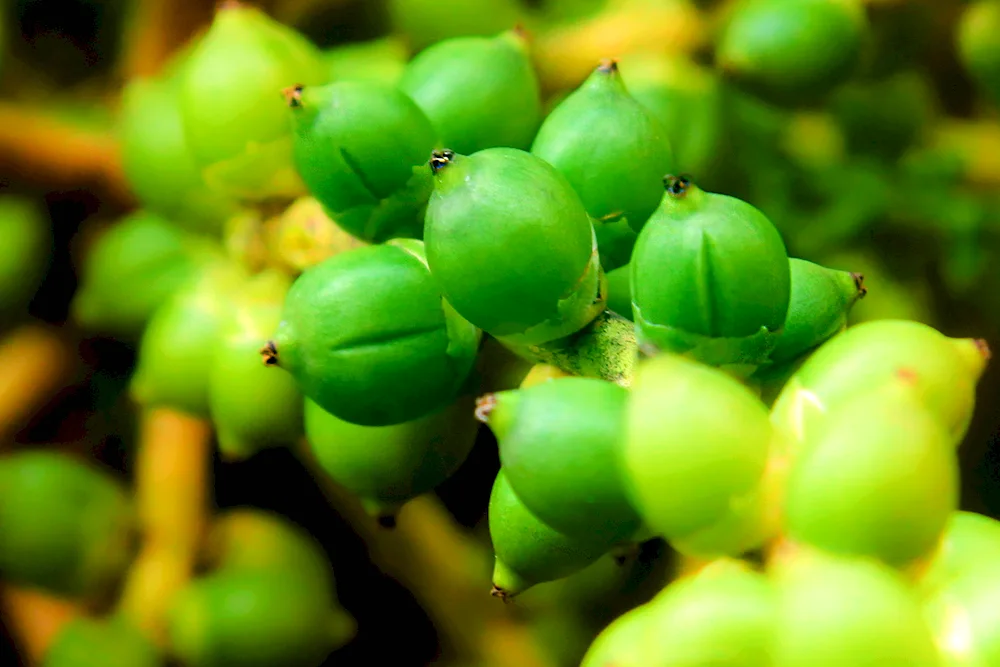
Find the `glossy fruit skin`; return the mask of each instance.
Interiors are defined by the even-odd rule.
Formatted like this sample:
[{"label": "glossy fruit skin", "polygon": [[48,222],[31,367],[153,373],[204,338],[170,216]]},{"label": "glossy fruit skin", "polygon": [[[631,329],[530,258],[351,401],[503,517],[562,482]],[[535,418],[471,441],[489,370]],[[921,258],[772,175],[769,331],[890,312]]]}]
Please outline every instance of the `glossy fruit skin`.
[{"label": "glossy fruit skin", "polygon": [[121,219],[102,234],[91,248],[81,271],[80,285],[72,303],[73,316],[85,329],[127,338],[137,338],[157,309],[184,285],[195,279],[203,263],[221,255],[221,249],[184,233],[166,219],[148,210],[140,210]]},{"label": "glossy fruit skin", "polygon": [[316,87],[296,88],[289,93],[289,107],[294,126],[293,152],[295,167],[311,192],[339,224],[353,234],[367,241],[380,242],[396,236],[420,238],[422,232],[424,207],[430,191],[430,171],[426,163],[436,143],[436,133],[430,121],[413,101],[400,91],[386,84],[343,81]]},{"label": "glossy fruit skin", "polygon": [[293,168],[291,156],[291,123],[280,92],[289,86],[324,84],[328,76],[319,50],[293,29],[278,23],[253,6],[236,5],[220,7],[210,28],[191,52],[179,75],[181,113],[188,145],[202,170],[203,178],[210,187],[230,196],[254,201],[267,198],[302,194],[302,185]]},{"label": "glossy fruit skin", "polygon": [[747,375],[767,360],[786,318],[790,297],[790,271],[784,243],[771,222],[758,209],[734,197],[704,192],[684,179],[670,179],[660,207],[639,234],[631,260],[633,313],[639,339],[668,352],[685,354],[710,365],[727,367],[737,374]]},{"label": "glossy fruit skin", "polygon": [[914,389],[925,409],[931,411],[947,430],[955,447],[959,445],[968,427],[975,401],[975,387],[987,361],[980,343],[971,339],[948,338],[930,326],[916,322],[900,320],[874,320],[850,327],[844,332],[833,337],[812,354],[787,383],[772,408],[772,421],[794,449],[811,440],[811,431],[826,421],[825,415],[836,410],[837,404],[855,395],[858,388],[878,386],[897,377],[900,372],[917,380]]},{"label": "glossy fruit skin", "polygon": [[623,457],[630,498],[647,524],[667,540],[684,539],[724,518],[733,500],[753,490],[763,477],[772,435],[766,408],[749,389],[721,371],[677,355],[662,354],[640,364],[634,377],[627,411]]},{"label": "glossy fruit skin", "polygon": [[472,5],[464,0],[389,0],[387,6],[389,18],[396,32],[401,33],[417,51],[448,39],[472,36],[489,36],[518,24],[524,16],[524,8],[515,0],[488,0]]},{"label": "glossy fruit skin", "polygon": [[600,535],[617,541],[628,539],[639,527],[640,519],[627,498],[620,462],[621,439],[628,391],[619,385],[592,378],[564,377],[523,389],[493,394],[495,402],[487,422],[498,439],[501,463],[507,482],[531,513],[553,528],[570,536]]},{"label": "glossy fruit skin", "polygon": [[995,569],[1000,560],[1000,522],[984,515],[966,511],[956,511],[951,515],[933,555],[917,581],[919,590],[924,595],[931,595],[945,588],[956,580],[982,568]]},{"label": "glossy fruit skin", "polygon": [[808,665],[819,667],[839,667],[845,665],[878,665],[888,667],[940,667],[939,657],[928,628],[913,594],[898,575],[887,567],[871,560],[838,558],[811,553],[774,574],[778,591],[778,624],[772,664],[776,667],[797,667]]},{"label": "glossy fruit skin", "polygon": [[774,496],[781,491],[781,480],[769,468],[755,488],[746,493],[732,499],[729,507],[722,517],[710,525],[683,538],[671,541],[671,547],[680,554],[692,558],[706,560],[728,557],[739,557],[762,546],[777,535],[781,527]]},{"label": "glossy fruit skin", "polygon": [[123,617],[115,616],[105,619],[100,619],[78,616],[68,621],[47,649],[41,662],[41,667],[159,667],[164,662],[157,649],[139,630]]},{"label": "glossy fruit skin", "polygon": [[995,0],[979,0],[967,3],[958,25],[956,38],[960,60],[973,79],[995,104],[1000,104],[1000,40],[997,36],[1000,29],[1000,3]]},{"label": "glossy fruit skin", "polygon": [[437,132],[442,146],[465,156],[487,148],[501,146],[527,150],[541,122],[541,104],[539,84],[532,65],[524,37],[512,30],[492,37],[476,36],[458,37],[439,42],[421,52],[410,61],[399,83],[400,89],[412,98],[430,119]]},{"label": "glossy fruit skin", "polygon": [[210,377],[213,357],[221,331],[231,316],[231,298],[248,277],[242,268],[227,261],[220,261],[204,268],[198,279],[174,293],[152,316],[140,340],[137,365],[131,383],[130,391],[134,400],[146,407],[168,407],[206,418],[210,417]]},{"label": "glossy fruit skin", "polygon": [[651,605],[644,604],[629,611],[615,619],[594,639],[581,663],[581,667],[641,667],[648,664],[647,650],[644,640],[648,633],[648,626],[652,623]]},{"label": "glossy fruit skin", "polygon": [[262,344],[280,323],[284,298],[292,282],[286,275],[273,270],[256,275],[233,297],[231,314],[220,324],[208,376],[208,404],[213,423],[216,429],[219,448],[223,456],[237,460],[251,456],[261,449],[293,445],[303,434],[302,411],[302,397],[293,377],[283,373],[275,373],[261,362],[259,351]]},{"label": "glossy fruit skin", "polygon": [[463,395],[450,405],[408,422],[385,426],[361,426],[338,418],[307,399],[304,407],[306,435],[310,448],[324,472],[339,484],[361,498],[369,512],[380,517],[392,517],[404,503],[435,488],[451,476],[466,459],[474,444],[478,425],[473,416],[474,402],[471,395]]},{"label": "glossy fruit skin", "polygon": [[136,524],[130,501],[122,485],[107,473],[86,463],[52,451],[26,450],[0,457],[0,546],[0,573],[11,583],[37,588],[70,598],[92,600],[107,593],[120,581],[132,557]]},{"label": "glossy fruit skin", "polygon": [[958,463],[945,428],[923,408],[908,382],[901,380],[870,389],[860,389],[856,396],[838,405],[823,428],[817,429],[804,454],[796,459],[791,471],[785,497],[786,530],[791,539],[836,553],[877,558],[893,566],[904,566],[932,551],[958,503],[959,483]]},{"label": "glossy fruit skin", "polygon": [[50,266],[53,241],[48,213],[39,202],[14,195],[2,195],[0,199],[0,228],[4,241],[0,254],[0,316],[4,325],[8,326],[21,317],[41,284]]},{"label": "glossy fruit skin", "polygon": [[534,585],[563,578],[594,563],[610,549],[614,542],[592,534],[576,538],[558,532],[533,515],[514,493],[501,469],[493,485],[488,510],[489,529],[496,558],[493,582],[497,594],[503,597],[513,597]]},{"label": "glossy fruit skin", "polygon": [[729,17],[718,43],[715,60],[727,77],[766,98],[782,103],[797,103],[818,98],[851,76],[859,62],[867,29],[867,22],[863,6],[855,0],[742,0]]},{"label": "glossy fruit skin", "polygon": [[588,213],[599,224],[625,218],[633,229],[639,230],[659,205],[662,195],[662,178],[674,170],[674,158],[665,128],[630,95],[615,63],[611,61],[598,67],[583,84],[557,105],[540,126],[530,151],[548,162],[564,175],[580,196]]},{"label": "glossy fruit skin", "polygon": [[1000,659],[1000,608],[996,603],[1000,590],[1000,567],[995,561],[987,567],[980,567],[962,574],[925,602],[924,611],[940,648],[944,667],[959,667],[963,665],[989,666],[997,664]]},{"label": "glossy fruit skin", "polygon": [[330,48],[324,52],[324,59],[328,69],[330,81],[356,81],[396,85],[401,77],[410,56],[407,46],[403,40],[395,37],[384,37],[356,43],[349,43]]},{"label": "glossy fruit skin", "polygon": [[[435,173],[435,188],[429,200],[424,231],[429,267],[455,309],[472,323],[500,340],[521,344],[538,344],[564,337],[582,328],[603,310],[606,291],[592,226],[582,203],[565,178],[540,158],[518,149],[500,147],[485,150],[470,156],[452,155]],[[525,201],[532,192],[535,200]]]},{"label": "glossy fruit skin", "polygon": [[300,573],[286,570],[220,570],[194,581],[176,596],[169,613],[169,635],[174,652],[190,667],[262,667],[279,664],[295,667],[318,667],[330,652],[343,642],[343,636],[338,636],[337,623],[345,613],[337,609],[332,593]]},{"label": "glossy fruit skin", "polygon": [[388,244],[358,248],[335,256],[303,272],[292,285],[285,300],[282,319],[273,338],[278,366],[292,374],[304,395],[338,418],[364,426],[387,426],[417,419],[452,402],[472,369],[482,333],[454,312],[425,263],[421,241],[396,239]]},{"label": "glossy fruit skin", "polygon": [[607,308],[613,312],[631,321],[633,317],[632,311],[631,266],[627,264],[606,273],[608,287]]}]

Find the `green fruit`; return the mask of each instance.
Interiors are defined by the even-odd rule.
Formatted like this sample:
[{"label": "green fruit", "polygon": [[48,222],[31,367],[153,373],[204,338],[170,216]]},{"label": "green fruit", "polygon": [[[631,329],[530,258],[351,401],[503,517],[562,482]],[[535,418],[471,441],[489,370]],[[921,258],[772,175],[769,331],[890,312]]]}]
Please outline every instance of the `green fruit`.
[{"label": "green fruit", "polygon": [[524,10],[516,0],[483,0],[472,5],[465,0],[391,0],[387,3],[390,22],[395,32],[403,35],[414,48],[419,50],[447,39],[470,36],[488,36],[516,25],[524,16]]},{"label": "green fruit", "polygon": [[437,131],[442,145],[458,153],[468,155],[487,148],[499,146],[524,149],[529,147],[541,121],[541,105],[539,84],[533,68],[524,36],[519,31],[508,31],[492,37],[474,36],[452,38],[429,47],[410,61],[399,84],[401,90],[412,98],[430,119]]},{"label": "green fruit", "polygon": [[624,461],[631,499],[648,525],[669,540],[687,538],[723,519],[734,501],[755,489],[764,473],[772,433],[766,408],[749,389],[721,371],[676,355],[662,354],[639,365],[633,380],[626,419]]},{"label": "green fruit", "polygon": [[652,622],[651,605],[645,604],[631,610],[617,618],[598,635],[591,644],[581,663],[581,667],[645,667],[649,664],[648,653],[644,640],[648,633],[648,629]]},{"label": "green fruit", "polygon": [[269,667],[278,664],[289,667],[319,667],[330,652],[344,643],[353,622],[338,608],[329,590],[301,573],[275,570],[221,570],[193,582],[176,596],[169,612],[168,629],[172,651],[189,667]]},{"label": "green fruit", "polygon": [[683,538],[671,541],[671,547],[680,554],[696,559],[709,560],[725,557],[738,557],[761,547],[769,540],[774,538],[779,527],[773,516],[774,508],[772,504],[773,482],[766,477],[757,486],[746,494],[732,499],[729,507],[723,516],[714,523]]},{"label": "green fruit", "polygon": [[450,302],[461,315],[501,341],[529,345],[551,341],[577,332],[602,311],[606,292],[592,225],[580,200],[565,178],[546,162],[530,153],[511,148],[492,148],[467,157],[447,151],[436,153],[431,163],[436,172],[434,190],[428,205],[425,226],[428,264]]},{"label": "green fruit", "polygon": [[674,159],[665,129],[649,112],[630,95],[614,61],[606,61],[593,72],[583,84],[560,103],[543,122],[530,151],[548,162],[564,175],[580,196],[588,212],[599,224],[625,217],[633,229],[640,230],[662,199],[662,178],[673,171]]},{"label": "green fruit", "polygon": [[965,511],[956,511],[951,515],[935,551],[920,578],[918,583],[920,591],[925,595],[938,592],[948,586],[957,579],[982,568],[995,568],[1000,561],[1000,522],[984,515]]},{"label": "green fruit", "polygon": [[622,75],[632,97],[642,105],[658,120],[665,131],[674,155],[677,172],[695,174],[704,179],[719,157],[723,136],[723,98],[720,83],[714,73],[696,64],[686,56],[651,53],[629,54],[620,60]]},{"label": "green fruit", "polygon": [[56,636],[45,652],[41,667],[160,667],[164,662],[157,649],[139,630],[123,617],[116,616],[106,619],[98,619],[78,616],[69,620]]},{"label": "green fruit", "polygon": [[54,451],[30,450],[0,456],[0,567],[0,575],[13,584],[35,587],[63,596],[90,600],[108,594],[120,581],[132,557],[135,539],[135,519],[128,495],[118,480],[101,470]]},{"label": "green fruit", "polygon": [[916,322],[896,320],[876,320],[851,327],[832,338],[817,349],[788,382],[772,408],[772,422],[791,447],[800,447],[812,438],[811,432],[827,420],[826,415],[835,413],[839,403],[856,395],[859,388],[873,388],[890,381],[902,374],[914,381],[912,391],[916,392],[925,410],[929,410],[947,430],[954,445],[958,446],[965,434],[974,408],[976,384],[986,365],[986,349],[981,341],[946,337],[932,327]]},{"label": "green fruit", "polygon": [[492,489],[488,512],[489,529],[496,559],[493,577],[493,594],[504,599],[513,597],[538,584],[563,578],[594,563],[612,547],[613,541],[594,534],[571,537],[548,526],[528,510],[509,485],[502,469],[497,476]]},{"label": "green fruit", "polygon": [[741,0],[730,14],[717,44],[716,62],[726,76],[758,94],[776,101],[791,103],[811,100],[821,96],[849,78],[859,63],[868,26],[863,5],[857,0]]},{"label": "green fruit", "polygon": [[40,203],[20,196],[7,194],[0,196],[0,228],[4,241],[0,250],[0,315],[5,326],[9,326],[25,315],[25,311],[41,284],[49,268],[53,250],[52,225],[47,212]]},{"label": "green fruit", "polygon": [[271,269],[255,276],[233,296],[230,315],[220,324],[215,348],[208,371],[208,400],[211,417],[216,429],[219,449],[225,457],[233,459],[246,458],[265,448],[293,445],[302,435],[302,397],[293,377],[287,374],[275,374],[262,363],[259,354],[261,345],[279,324],[285,296],[291,284],[291,278]]},{"label": "green fruit", "polygon": [[979,0],[967,3],[957,27],[958,54],[962,63],[975,82],[996,104],[1000,104],[1000,36],[1000,3],[996,0]]},{"label": "green fruit", "polygon": [[233,296],[248,278],[242,268],[227,261],[221,261],[204,268],[197,280],[184,286],[159,307],[150,320],[140,340],[136,370],[131,382],[131,393],[134,400],[145,407],[165,406],[205,418],[210,416],[210,379],[213,356],[223,328],[231,316]]},{"label": "green fruit", "polygon": [[188,145],[200,167],[205,181],[212,189],[238,198],[250,200],[301,195],[302,186],[292,164],[292,127],[280,92],[295,85],[321,85],[329,79],[320,52],[304,37],[291,28],[278,23],[256,8],[235,3],[220,5],[210,28],[188,57],[179,76],[180,109]]},{"label": "green fruit", "polygon": [[325,51],[324,57],[329,70],[329,81],[352,81],[396,85],[401,77],[409,57],[407,46],[402,40],[392,37],[384,37],[367,41],[340,45]]},{"label": "green fruit", "polygon": [[895,572],[873,561],[862,559],[833,558],[810,554],[779,571],[776,578],[779,593],[778,620],[772,667],[939,667],[940,661],[928,627],[922,616],[914,595]]},{"label": "green fruit", "polygon": [[668,352],[685,354],[710,365],[724,367],[739,375],[747,375],[767,360],[786,318],[790,297],[790,270],[784,243],[769,218],[748,203],[729,196],[704,192],[685,178],[666,178],[667,189],[661,205],[640,233],[632,257],[632,291],[634,320],[640,341],[650,343]]},{"label": "green fruit", "polygon": [[574,537],[599,536],[617,541],[629,538],[639,527],[641,521],[626,496],[623,473],[620,467],[621,440],[628,390],[618,385],[594,378],[565,377],[522,389],[488,395],[485,400],[489,408],[486,422],[497,438],[501,463],[508,483],[530,512],[554,529]]},{"label": "green fruit", "polygon": [[591,221],[593,225],[602,267],[606,271],[610,271],[628,264],[638,236],[629,224],[627,219],[623,217],[609,221],[599,221],[592,218]]},{"label": "green fruit", "polygon": [[772,363],[779,364],[790,362],[847,328],[847,319],[853,305],[867,293],[860,274],[831,269],[805,260],[789,258],[791,285],[789,307],[782,332],[770,356]]},{"label": "green fruit", "polygon": [[1000,663],[1000,606],[996,605],[1000,593],[1000,565],[994,560],[989,567],[979,567],[958,577],[925,603],[924,612],[930,624],[946,667],[990,667]]},{"label": "green fruit", "polygon": [[627,264],[610,271],[606,274],[608,290],[607,303],[607,308],[618,315],[632,321],[631,267]]},{"label": "green fruit", "polygon": [[221,249],[216,250],[213,244],[186,235],[165,219],[147,209],[127,215],[103,232],[91,248],[82,268],[79,285],[72,304],[73,318],[86,329],[126,338],[138,337],[155,311],[180,288],[194,279],[206,261],[221,255]]},{"label": "green fruit", "polygon": [[900,379],[869,388],[859,384],[854,397],[837,405],[822,428],[806,444],[807,449],[793,464],[786,491],[785,510],[788,536],[794,540],[836,553],[878,558],[894,566],[903,566],[932,551],[958,502],[959,468],[947,431],[922,405],[907,381]]},{"label": "green fruit", "polygon": [[202,179],[201,170],[188,145],[181,115],[177,76],[163,79],[133,79],[124,88],[119,116],[118,135],[121,143],[122,167],[129,184],[143,205],[197,231],[218,233],[223,220],[236,212],[232,202],[207,187]]},{"label": "green fruit", "polygon": [[455,313],[426,265],[421,241],[394,240],[388,244],[358,248],[339,254],[306,270],[296,280],[286,296],[282,318],[264,361],[277,364],[294,376],[303,394],[339,419],[366,426],[386,426],[411,421],[452,403],[473,366],[482,333]]},{"label": "green fruit", "polygon": [[474,401],[470,395],[461,397],[450,405],[408,422],[386,426],[363,426],[340,419],[307,399],[305,406],[305,426],[308,443],[322,470],[339,484],[361,498],[367,510],[385,525],[391,526],[400,507],[408,501],[435,488],[451,476],[466,459],[474,444],[478,425],[474,418]]},{"label": "green fruit", "polygon": [[369,241],[380,242],[396,236],[421,237],[424,210],[431,185],[431,172],[425,164],[435,144],[435,132],[426,116],[406,95],[385,84],[346,81],[315,87],[295,87],[286,92],[294,126],[293,152],[296,169],[312,193],[340,225],[356,236]]}]

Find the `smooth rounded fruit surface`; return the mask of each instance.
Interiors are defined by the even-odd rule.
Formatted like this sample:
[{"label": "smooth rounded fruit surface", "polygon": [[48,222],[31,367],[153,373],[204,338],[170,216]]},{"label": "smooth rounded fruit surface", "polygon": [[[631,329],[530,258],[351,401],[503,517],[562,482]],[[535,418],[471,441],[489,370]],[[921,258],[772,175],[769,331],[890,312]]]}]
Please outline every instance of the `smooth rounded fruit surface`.
[{"label": "smooth rounded fruit surface", "polygon": [[625,217],[633,229],[640,229],[659,204],[662,197],[662,177],[674,170],[674,159],[665,128],[630,95],[614,61],[609,61],[597,68],[580,87],[559,103],[542,124],[531,147],[531,152],[547,161],[564,175],[580,196],[588,212],[599,224]]},{"label": "smooth rounded fruit surface", "polygon": [[864,7],[856,0],[741,0],[728,18],[719,41],[716,56],[717,64],[727,76],[757,93],[781,102],[793,102],[818,97],[849,78],[859,61],[867,25]]},{"label": "smooth rounded fruit surface", "polygon": [[978,85],[996,104],[1000,104],[1000,3],[996,0],[979,0],[967,3],[959,23],[957,32],[958,52],[962,63]]},{"label": "smooth rounded fruit surface", "polygon": [[70,598],[90,598],[108,593],[124,573],[132,556],[135,522],[129,499],[123,487],[112,477],[91,465],[51,451],[33,450],[0,456],[0,566],[0,574],[11,583],[39,588]]},{"label": "smooth rounded fruit surface", "polygon": [[4,240],[0,250],[0,314],[4,325],[11,325],[16,318],[20,318],[38,289],[49,267],[53,250],[52,227],[48,214],[40,203],[14,195],[2,195],[0,199],[0,232]]},{"label": "smooth rounded fruit surface", "polygon": [[638,529],[640,520],[627,497],[620,462],[625,411],[629,391],[618,385],[593,378],[565,377],[518,390],[501,392],[487,399],[492,406],[487,421],[498,440],[500,459],[508,482],[530,511],[550,526],[569,535],[603,534],[613,539],[627,539]]},{"label": "smooth rounded fruit surface", "polygon": [[275,362],[294,376],[304,395],[338,418],[364,426],[388,426],[419,418],[452,402],[472,369],[481,333],[457,314],[443,298],[437,282],[425,263],[422,242],[400,240],[381,245],[358,248],[332,257],[300,274],[287,294],[280,325],[264,353],[266,362]]},{"label": "smooth rounded fruit surface", "polygon": [[390,0],[386,3],[390,21],[395,30],[406,36],[408,42],[419,50],[451,38],[473,36],[489,36],[516,24],[524,17],[524,7],[516,0],[483,0],[471,5],[467,0]]},{"label": "smooth rounded fruit surface", "polygon": [[1000,663],[1000,605],[996,604],[1000,591],[1000,564],[995,561],[988,566],[979,567],[958,577],[925,602],[924,606],[925,616],[929,621],[946,667],[960,667],[968,665],[976,667],[989,667]]},{"label": "smooth rounded fruit surface", "polygon": [[302,186],[292,164],[292,127],[280,92],[289,86],[324,84],[328,77],[320,52],[302,34],[273,20],[257,8],[228,2],[220,7],[211,26],[193,49],[179,74],[181,114],[188,146],[201,168],[206,183],[214,189],[241,199],[254,200],[301,194]]},{"label": "smooth rounded fruit surface", "polygon": [[755,489],[764,472],[772,434],[766,408],[749,389],[721,371],[676,355],[662,354],[639,365],[634,378],[626,416],[624,463],[631,497],[642,517],[650,527],[669,540],[687,537],[723,518],[734,500]]},{"label": "smooth rounded fruit surface", "polygon": [[728,367],[738,374],[749,374],[766,360],[785,321],[790,299],[790,270],[783,240],[769,219],[752,205],[730,196],[704,192],[685,178],[668,177],[662,203],[640,232],[631,260],[633,312],[639,338],[666,351],[691,356],[710,365]]},{"label": "smooth rounded fruit surface", "polygon": [[927,564],[918,581],[919,590],[924,594],[935,593],[957,579],[981,568],[996,568],[1000,560],[1000,521],[977,513],[965,511],[957,511],[952,513],[941,537],[933,556]]},{"label": "smooth rounded fruit surface", "polygon": [[524,344],[536,344],[567,336],[586,325],[603,310],[605,291],[593,229],[580,199],[564,177],[541,158],[514,148],[491,148],[466,157],[444,150],[431,159],[436,172],[434,190],[428,205],[424,234],[431,271],[455,309],[476,326],[496,337]]},{"label": "smooth rounded fruit surface", "polygon": [[458,153],[469,154],[491,147],[500,146],[525,149],[529,147],[541,121],[541,104],[539,84],[532,65],[525,39],[518,31],[508,31],[492,37],[475,36],[457,37],[440,42],[421,52],[410,61],[399,84],[401,90],[412,98],[428,116],[436,129],[442,145]]},{"label": "smooth rounded fruit surface", "polygon": [[592,642],[581,663],[581,667],[644,667],[649,664],[644,640],[648,633],[648,627],[651,622],[650,605],[644,604],[625,613],[610,623]]},{"label": "smooth rounded fruit surface", "polygon": [[114,616],[107,619],[77,617],[70,620],[62,627],[45,653],[40,667],[160,667],[164,662],[157,649],[133,624],[123,617]]},{"label": "smooth rounded fruit surface", "polygon": [[356,81],[396,85],[401,77],[410,55],[407,45],[402,39],[390,36],[359,42],[350,42],[333,47],[324,52],[324,59],[328,69],[330,81]]}]

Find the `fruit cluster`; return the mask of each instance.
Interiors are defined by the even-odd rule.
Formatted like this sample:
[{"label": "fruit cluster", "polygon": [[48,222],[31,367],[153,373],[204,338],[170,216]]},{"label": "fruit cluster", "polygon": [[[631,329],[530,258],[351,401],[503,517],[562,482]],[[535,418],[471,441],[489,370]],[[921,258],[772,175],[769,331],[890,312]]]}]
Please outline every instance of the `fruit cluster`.
[{"label": "fruit cluster", "polygon": [[[463,465],[484,423],[497,441],[501,466],[489,498],[488,523],[495,559],[491,592],[506,601],[607,559],[630,560],[645,542],[664,541],[694,568],[608,627],[590,647],[584,666],[1000,665],[1000,524],[959,509],[958,449],[969,427],[990,348],[981,339],[952,337],[916,320],[889,319],[848,326],[848,316],[870,287],[858,271],[790,256],[782,232],[760,208],[701,182],[722,141],[713,128],[721,94],[695,65],[643,53],[591,63],[589,74],[554,100],[542,88],[530,33],[522,29],[436,39],[412,58],[386,41],[325,52],[254,7],[227,1],[213,22],[156,77],[128,82],[119,117],[124,169],[143,207],[115,224],[90,249],[72,315],[85,330],[137,342],[138,362],[129,393],[142,409],[171,408],[212,422],[221,453],[232,461],[303,442],[328,477],[357,496],[377,523],[392,528],[402,505],[442,484]],[[354,621],[339,606],[328,561],[309,535],[278,517],[244,509],[215,518],[198,574],[170,601],[165,644],[188,667],[314,666],[349,637]],[[84,464],[45,452],[25,452],[0,459],[0,571],[6,579],[92,600],[114,595],[136,555],[139,518],[125,489]],[[716,44],[717,67],[738,90],[780,105],[801,105],[849,79],[869,29],[863,3],[850,0],[749,0],[735,3]],[[47,667],[73,667],[78,655],[114,650],[107,664],[158,665],[161,654],[134,628],[116,619],[76,621],[47,654]],[[976,72],[996,84],[992,55],[969,47]]]}]

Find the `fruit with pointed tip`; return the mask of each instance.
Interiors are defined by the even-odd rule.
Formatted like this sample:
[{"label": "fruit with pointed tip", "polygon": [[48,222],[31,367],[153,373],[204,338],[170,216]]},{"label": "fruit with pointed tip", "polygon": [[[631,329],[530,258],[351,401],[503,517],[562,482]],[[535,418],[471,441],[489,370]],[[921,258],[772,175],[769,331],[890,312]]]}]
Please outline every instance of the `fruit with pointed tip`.
[{"label": "fruit with pointed tip", "polygon": [[357,81],[396,85],[401,77],[410,55],[407,45],[401,38],[390,36],[359,42],[342,44],[324,51],[324,59],[329,70],[330,81]]}]

